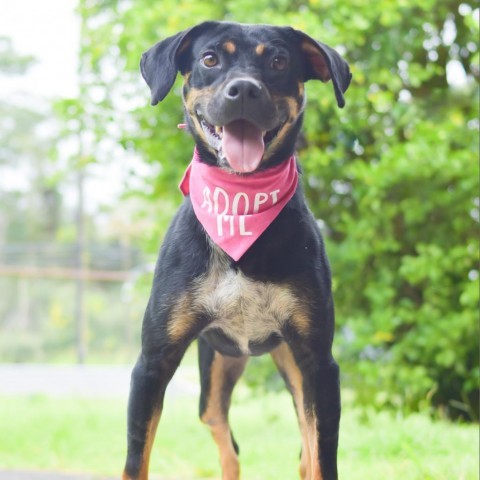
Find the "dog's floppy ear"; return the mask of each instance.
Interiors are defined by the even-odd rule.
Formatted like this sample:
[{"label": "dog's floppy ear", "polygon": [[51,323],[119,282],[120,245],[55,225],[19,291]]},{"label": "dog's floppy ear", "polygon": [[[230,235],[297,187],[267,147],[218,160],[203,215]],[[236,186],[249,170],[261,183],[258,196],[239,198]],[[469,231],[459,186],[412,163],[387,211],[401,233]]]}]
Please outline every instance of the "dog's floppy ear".
[{"label": "dog's floppy ear", "polygon": [[216,22],[205,22],[198,25],[180,32],[157,43],[142,55],[140,66],[142,75],[151,90],[151,104],[155,105],[164,99],[174,84],[177,73],[181,68],[180,57],[187,51],[191,44],[193,36],[198,34]]},{"label": "dog's floppy ear", "polygon": [[352,77],[348,63],[332,48],[322,43],[315,40],[299,30],[294,30],[299,38],[304,60],[304,81],[312,79],[318,79],[325,82],[331,79],[333,84],[338,106],[343,109],[345,102],[343,94],[347,89]]},{"label": "dog's floppy ear", "polygon": [[159,42],[152,47],[142,55],[140,66],[142,75],[151,90],[151,104],[155,105],[162,100],[168,93],[172,87],[176,77],[178,68],[176,58],[176,56],[190,29],[178,33]]}]

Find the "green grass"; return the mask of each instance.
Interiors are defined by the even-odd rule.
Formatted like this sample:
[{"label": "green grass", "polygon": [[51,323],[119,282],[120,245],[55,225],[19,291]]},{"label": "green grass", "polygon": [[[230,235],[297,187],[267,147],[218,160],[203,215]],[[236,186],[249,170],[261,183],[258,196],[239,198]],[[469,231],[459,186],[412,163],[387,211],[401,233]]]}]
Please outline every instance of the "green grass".
[{"label": "green grass", "polygon": [[[121,401],[102,400],[54,399],[39,397],[1,397],[0,402],[0,468],[41,469],[90,472],[118,477],[123,465],[125,452],[125,403]],[[456,425],[444,422],[432,422],[427,416],[415,415],[405,418],[394,418],[388,414],[372,415],[369,420],[362,420],[358,412],[346,405],[342,418],[339,464],[341,478],[351,480],[396,480],[478,480],[478,426]],[[254,398],[240,389],[236,394],[231,413],[233,429],[240,445],[243,478],[249,480],[284,480],[297,479],[299,437],[291,401],[287,394],[275,394]],[[167,399],[152,458],[152,472],[163,474],[162,479],[188,480],[204,478],[219,478],[219,472],[216,449],[206,428],[198,422],[196,399]]]}]

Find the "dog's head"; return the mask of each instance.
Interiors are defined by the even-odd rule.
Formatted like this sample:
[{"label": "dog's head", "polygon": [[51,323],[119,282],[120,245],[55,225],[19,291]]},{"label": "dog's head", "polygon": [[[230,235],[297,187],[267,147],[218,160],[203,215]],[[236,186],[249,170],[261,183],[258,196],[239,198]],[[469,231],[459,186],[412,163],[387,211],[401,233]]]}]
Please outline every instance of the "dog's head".
[{"label": "dog's head", "polygon": [[344,107],[344,94],[352,78],[348,65],[336,51],[293,28],[218,22],[205,22],[159,42],[142,56],[141,71],[152,92],[152,106],[163,100],[171,88],[179,71],[184,77],[183,97],[187,124],[204,161],[241,173],[248,173],[279,163],[289,157],[294,151],[296,138],[302,122],[302,114],[305,102],[304,82],[315,78],[325,82],[332,80],[338,106]]}]

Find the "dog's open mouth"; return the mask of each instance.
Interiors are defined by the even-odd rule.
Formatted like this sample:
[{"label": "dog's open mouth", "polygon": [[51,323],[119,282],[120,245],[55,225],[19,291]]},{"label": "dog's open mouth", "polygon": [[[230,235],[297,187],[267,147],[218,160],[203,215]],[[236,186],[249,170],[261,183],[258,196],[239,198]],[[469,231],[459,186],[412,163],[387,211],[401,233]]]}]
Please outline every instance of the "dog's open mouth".
[{"label": "dog's open mouth", "polygon": [[235,120],[223,126],[219,127],[214,126],[207,122],[204,117],[200,116],[200,122],[208,143],[218,152],[225,157],[230,167],[235,171],[241,173],[249,173],[255,171],[261,163],[266,148],[279,132],[280,126],[270,131],[263,131],[252,123],[246,120],[242,119]]}]

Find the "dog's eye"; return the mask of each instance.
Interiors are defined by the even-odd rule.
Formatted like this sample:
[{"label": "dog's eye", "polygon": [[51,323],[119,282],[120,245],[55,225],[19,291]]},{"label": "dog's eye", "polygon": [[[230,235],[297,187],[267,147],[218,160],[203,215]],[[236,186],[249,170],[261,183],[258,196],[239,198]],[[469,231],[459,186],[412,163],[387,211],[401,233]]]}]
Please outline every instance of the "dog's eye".
[{"label": "dog's eye", "polygon": [[202,56],[202,60],[203,65],[209,68],[211,68],[217,66],[219,62],[218,56],[213,52],[207,52]]},{"label": "dog's eye", "polygon": [[275,56],[271,61],[271,65],[270,63],[271,68],[277,71],[283,71],[287,68],[288,64],[288,61],[286,57],[282,55],[277,55],[279,56]]}]

